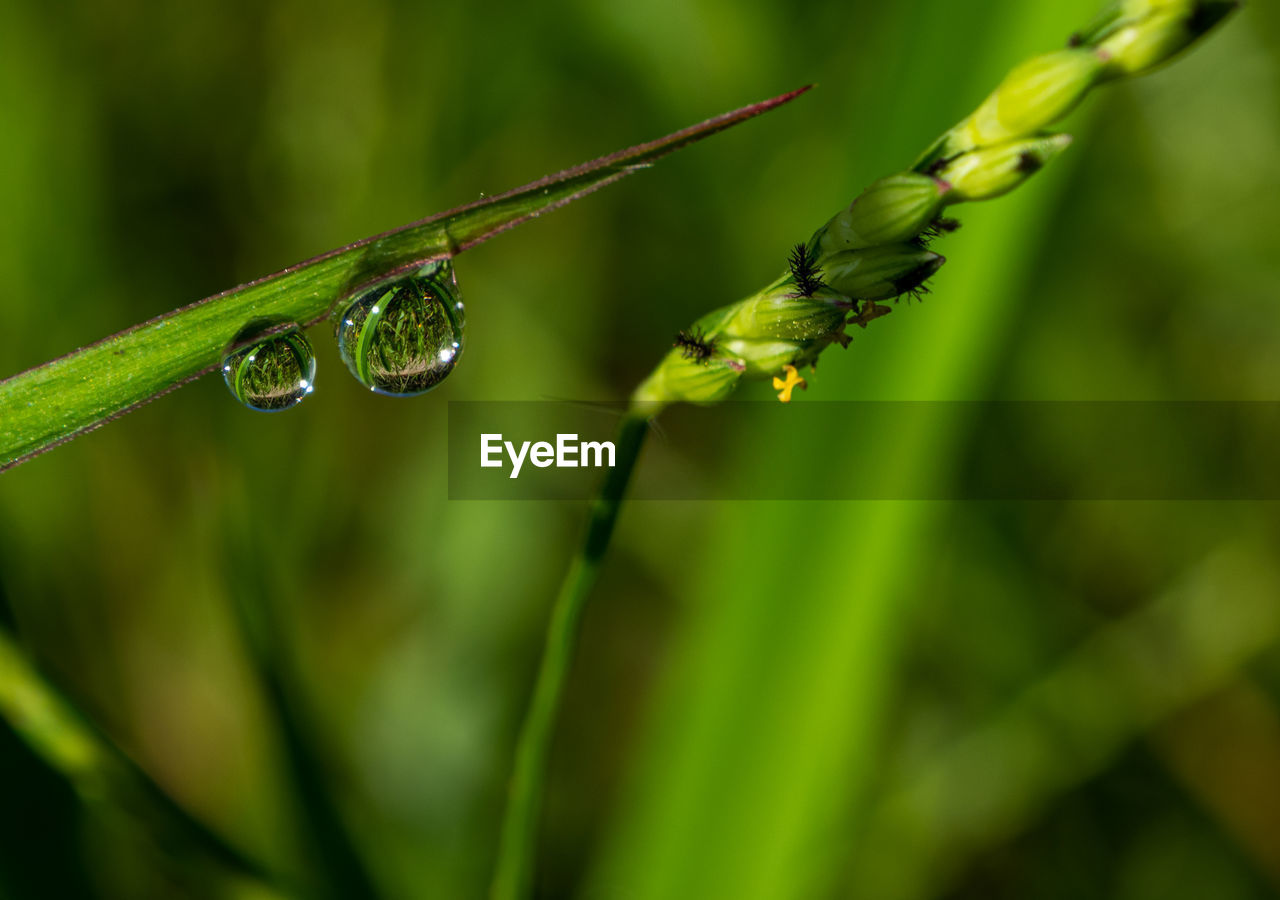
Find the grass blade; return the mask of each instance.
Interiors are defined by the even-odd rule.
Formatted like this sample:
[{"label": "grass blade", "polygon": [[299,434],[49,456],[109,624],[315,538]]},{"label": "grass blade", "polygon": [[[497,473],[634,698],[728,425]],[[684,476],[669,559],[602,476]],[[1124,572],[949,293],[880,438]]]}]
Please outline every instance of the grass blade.
[{"label": "grass blade", "polygon": [[452,256],[539,215],[562,206],[651,164],[666,154],[784,104],[805,91],[807,87],[709,119],[665,137],[602,157],[504,193],[356,242],[166,314],[0,382],[0,472],[65,442],[215,369],[223,351],[249,323],[296,323],[307,327],[328,317],[336,300],[361,285],[436,258]]},{"label": "grass blade", "polygon": [[[326,898],[375,897],[380,895],[373,873],[369,870],[345,821],[323,742],[308,714],[291,661],[290,648],[281,620],[280,591],[272,589],[269,575],[249,548],[250,542],[233,541],[228,544],[227,570],[236,573],[237,583],[231,591],[233,608],[250,667],[280,735],[283,770],[298,804],[299,822],[310,858],[308,885],[313,896]],[[237,532],[228,528],[229,538]]]},{"label": "grass blade", "polygon": [[194,853],[213,863],[227,876],[265,885],[273,879],[262,867],[183,809],[131,759],[104,736],[33,666],[6,629],[0,626],[0,715],[47,765],[64,778],[87,806],[106,804],[125,814],[125,820],[137,826],[162,853],[175,857]]}]

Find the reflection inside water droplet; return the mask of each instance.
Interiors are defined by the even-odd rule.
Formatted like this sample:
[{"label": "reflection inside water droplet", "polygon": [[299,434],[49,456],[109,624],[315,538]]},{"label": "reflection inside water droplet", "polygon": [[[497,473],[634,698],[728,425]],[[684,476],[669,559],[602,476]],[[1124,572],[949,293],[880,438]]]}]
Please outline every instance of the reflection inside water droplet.
[{"label": "reflection inside water droplet", "polygon": [[316,366],[314,351],[305,334],[295,325],[271,328],[265,336],[238,338],[224,355],[221,368],[225,383],[235,398],[249,408],[261,411],[279,411],[295,406],[313,391]]},{"label": "reflection inside water droplet", "polygon": [[354,376],[373,391],[392,396],[411,396],[429,391],[445,379],[456,365],[463,349],[464,312],[451,262],[443,258],[405,275],[366,287],[353,295],[337,319],[336,334],[341,358]]}]

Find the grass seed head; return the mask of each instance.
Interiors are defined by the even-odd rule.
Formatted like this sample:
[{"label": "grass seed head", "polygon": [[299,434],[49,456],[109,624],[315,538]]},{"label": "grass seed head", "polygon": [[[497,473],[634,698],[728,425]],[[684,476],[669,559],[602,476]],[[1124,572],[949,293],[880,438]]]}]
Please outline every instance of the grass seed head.
[{"label": "grass seed head", "polygon": [[961,202],[991,200],[1014,190],[1070,145],[1070,135],[1056,135],[1049,137],[1014,141],[964,154],[948,163],[940,172],[940,176],[950,182],[953,188],[947,198],[948,202]]},{"label": "grass seed head", "polygon": [[833,254],[825,264],[830,288],[850,298],[860,300],[887,300],[913,289],[933,275],[946,262],[944,257],[923,247],[917,243],[913,242]]},{"label": "grass seed head", "polygon": [[946,181],[922,173],[902,173],[881,179],[874,183],[847,208],[836,215],[825,228],[818,241],[819,258],[823,259],[831,253],[909,241],[926,228],[937,216],[950,189]]},{"label": "grass seed head", "polygon": [[1183,0],[1163,4],[1148,0],[1148,5],[1157,7],[1145,15],[1110,33],[1097,43],[1097,52],[1106,60],[1105,75],[1109,78],[1137,76],[1164,64],[1215,27],[1239,6],[1232,0]]},{"label": "grass seed head", "polygon": [[783,290],[775,289],[748,299],[737,305],[735,314],[727,326],[726,333],[739,337],[763,340],[809,340],[827,337],[842,324],[851,306],[847,298],[828,292],[811,298],[797,297]]},{"label": "grass seed head", "polygon": [[1034,135],[1043,130],[1073,110],[1102,76],[1106,67],[1103,56],[1090,47],[1078,47],[1043,54],[1018,65],[971,116],[954,129],[948,144],[947,156]]},{"label": "grass seed head", "polygon": [[727,399],[737,387],[746,370],[745,364],[739,360],[723,356],[715,357],[703,363],[686,358],[677,350],[673,350],[633,394],[633,403],[638,410],[652,415],[670,403],[682,402],[697,405],[712,405]]},{"label": "grass seed head", "polygon": [[925,282],[946,260],[928,249],[929,241],[955,230],[959,223],[938,216],[946,205],[997,198],[1021,185],[1071,143],[1069,135],[1043,135],[1042,130],[1074,109],[1094,85],[1142,73],[1168,60],[1213,28],[1239,5],[1235,0],[1113,0],[1093,22],[1070,37],[1069,48],[1034,57],[1013,69],[972,115],[941,135],[908,170],[876,181],[814,234],[808,244],[797,246],[789,261],[789,270],[772,287],[703,318],[706,333],[714,335],[716,354],[704,372],[696,359],[685,359],[678,350],[671,353],[635,395],[648,414],[671,402],[711,402],[743,377],[776,378],[812,363],[833,342],[848,346],[847,324],[862,327],[892,311],[878,302],[905,295],[914,300],[928,292]]}]

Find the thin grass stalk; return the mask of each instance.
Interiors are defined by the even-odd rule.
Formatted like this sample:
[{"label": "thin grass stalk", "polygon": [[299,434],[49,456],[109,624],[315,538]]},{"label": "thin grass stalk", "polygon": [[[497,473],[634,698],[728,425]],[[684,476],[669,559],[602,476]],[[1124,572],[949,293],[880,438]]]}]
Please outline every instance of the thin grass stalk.
[{"label": "thin grass stalk", "polygon": [[507,806],[501,832],[497,865],[491,891],[491,900],[510,900],[531,895],[537,837],[550,752],[561,698],[571,666],[586,602],[593,588],[612,537],[625,495],[649,429],[649,419],[639,415],[627,415],[619,430],[616,467],[610,470],[598,498],[593,503],[582,546],[575,557],[552,608],[545,645],[528,710],[517,741]]}]

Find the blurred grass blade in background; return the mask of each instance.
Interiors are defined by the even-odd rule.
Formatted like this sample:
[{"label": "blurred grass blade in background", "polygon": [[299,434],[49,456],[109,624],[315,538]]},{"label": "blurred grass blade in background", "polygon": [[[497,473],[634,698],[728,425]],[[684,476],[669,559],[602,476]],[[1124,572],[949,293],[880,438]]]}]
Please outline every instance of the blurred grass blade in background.
[{"label": "blurred grass blade in background", "polygon": [[1256,547],[1225,546],[1186,572],[1165,594],[1128,617],[1098,629],[1072,653],[981,726],[904,771],[880,792],[883,798],[870,813],[865,838],[856,844],[846,875],[852,895],[888,900],[925,900],[943,894],[970,859],[1029,827],[1054,799],[1096,774],[1148,728],[1229,683],[1243,665],[1271,646],[1280,634],[1280,611],[1273,600],[1280,591],[1280,572],[1260,565]]},{"label": "blurred grass blade in background", "polygon": [[280,735],[284,759],[281,772],[290,782],[299,807],[298,824],[308,843],[309,861],[307,872],[310,896],[334,898],[379,897],[375,881],[351,836],[335,792],[339,780],[334,779],[318,730],[308,719],[287,661],[291,659],[283,642],[274,596],[253,579],[251,558],[239,567],[242,589],[237,592],[233,602],[250,663]]},{"label": "blurred grass blade in background", "polygon": [[548,176],[531,184],[365,239],[175,311],[0,382],[0,471],[72,438],[215,369],[227,348],[244,337],[246,327],[307,327],[332,315],[334,302],[357,288],[435,260],[450,258],[498,234],[595,191],[649,165],[666,154],[780,106],[807,91],[807,87],[721,115],[662,138],[626,149]]},{"label": "blurred grass blade in background", "polygon": [[48,766],[70,784],[87,809],[107,813],[144,838],[160,856],[173,858],[175,871],[191,877],[197,870],[191,857],[204,856],[203,863],[216,865],[220,877],[254,884],[265,898],[270,878],[261,867],[185,811],[139,767],[98,732],[36,670],[4,628],[0,627],[0,714]]}]

